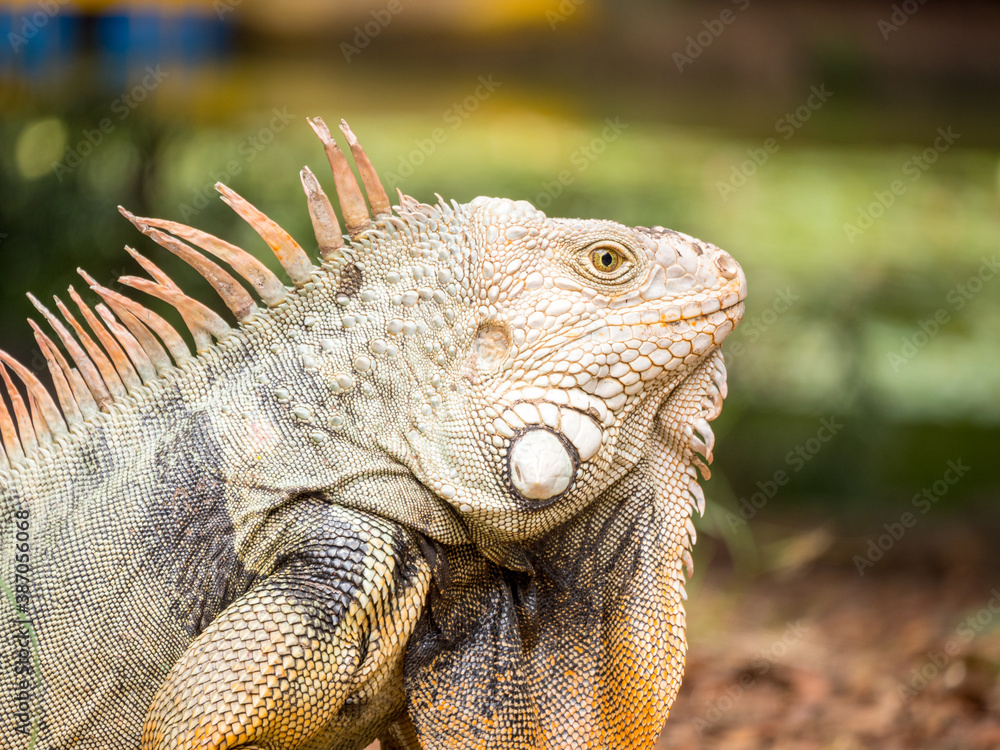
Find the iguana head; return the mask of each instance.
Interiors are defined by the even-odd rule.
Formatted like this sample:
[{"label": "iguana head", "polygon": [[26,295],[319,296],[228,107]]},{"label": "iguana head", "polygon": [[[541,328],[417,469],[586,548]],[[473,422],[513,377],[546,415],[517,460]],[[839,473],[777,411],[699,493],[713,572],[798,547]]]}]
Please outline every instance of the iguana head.
[{"label": "iguana head", "polygon": [[385,339],[400,349],[416,379],[409,409],[412,471],[494,544],[521,542],[534,538],[572,517],[643,458],[657,411],[675,387],[723,341],[742,316],[747,283],[739,266],[726,251],[663,227],[631,228],[609,221],[552,219],[526,202],[479,197],[465,205],[420,206],[403,198],[403,217],[423,229],[429,250],[418,259],[404,258],[388,273],[391,308]]}]

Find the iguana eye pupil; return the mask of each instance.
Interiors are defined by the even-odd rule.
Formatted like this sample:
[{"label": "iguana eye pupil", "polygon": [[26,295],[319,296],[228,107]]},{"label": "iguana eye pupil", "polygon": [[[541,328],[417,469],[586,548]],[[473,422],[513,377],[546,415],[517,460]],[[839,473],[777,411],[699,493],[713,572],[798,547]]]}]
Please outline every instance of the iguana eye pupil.
[{"label": "iguana eye pupil", "polygon": [[620,266],[623,260],[621,254],[612,249],[606,248],[600,248],[592,252],[591,256],[593,264],[598,270],[604,273],[609,273],[617,270]]}]

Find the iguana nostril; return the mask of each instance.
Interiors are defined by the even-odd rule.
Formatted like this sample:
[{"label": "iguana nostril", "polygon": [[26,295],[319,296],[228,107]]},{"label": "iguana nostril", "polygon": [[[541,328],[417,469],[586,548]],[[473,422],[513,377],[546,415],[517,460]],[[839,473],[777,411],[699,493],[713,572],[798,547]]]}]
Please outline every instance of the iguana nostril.
[{"label": "iguana nostril", "polygon": [[534,428],[526,431],[516,438],[510,450],[509,470],[511,482],[518,493],[526,499],[539,501],[556,497],[568,489],[576,470],[576,461],[570,455],[565,445],[554,432],[543,428]]},{"label": "iguana nostril", "polygon": [[725,278],[730,279],[735,278],[738,273],[739,268],[734,259],[727,253],[721,250],[716,252],[714,259],[715,265]]}]

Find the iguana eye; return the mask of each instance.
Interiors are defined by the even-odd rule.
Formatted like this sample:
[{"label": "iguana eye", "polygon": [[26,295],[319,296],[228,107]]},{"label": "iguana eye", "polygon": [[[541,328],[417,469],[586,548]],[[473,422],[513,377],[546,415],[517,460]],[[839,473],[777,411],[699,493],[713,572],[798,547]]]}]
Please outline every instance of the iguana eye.
[{"label": "iguana eye", "polygon": [[585,248],[579,256],[579,269],[586,276],[598,282],[611,283],[616,284],[629,274],[630,269],[634,268],[633,257],[620,243],[602,240]]},{"label": "iguana eye", "polygon": [[603,273],[611,273],[617,270],[625,259],[617,249],[605,246],[601,246],[591,251],[591,262],[595,269]]}]

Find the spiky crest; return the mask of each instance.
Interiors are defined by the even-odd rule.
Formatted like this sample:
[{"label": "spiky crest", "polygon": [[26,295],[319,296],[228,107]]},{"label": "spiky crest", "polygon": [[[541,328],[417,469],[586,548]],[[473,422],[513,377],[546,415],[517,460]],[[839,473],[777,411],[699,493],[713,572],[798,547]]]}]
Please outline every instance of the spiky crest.
[{"label": "spiky crest", "polygon": [[[48,368],[55,391],[55,399],[32,372],[0,349],[0,376],[6,388],[7,401],[0,397],[0,471],[29,459],[37,450],[73,429],[79,429],[115,403],[127,398],[193,356],[183,338],[171,324],[136,300],[101,285],[82,269],[77,271],[104,303],[90,308],[71,285],[68,292],[83,319],[82,323],[57,296],[54,304],[69,328],[31,293],[28,297],[64,346],[74,367],[34,320],[28,319]],[[193,267],[213,287],[241,325],[257,316],[267,315],[236,277],[246,282],[268,309],[283,303],[291,292],[271,270],[249,252],[203,231],[168,220],[139,217],[119,206],[121,213],[141,232]],[[308,120],[322,142],[332,167],[338,200],[350,240],[373,228],[373,218],[392,221],[389,200],[372,164],[345,121],[340,123],[365,190],[359,185],[344,154],[321,118]],[[184,321],[201,356],[234,331],[216,312],[183,292],[162,269],[127,245],[126,250],[152,278],[122,276],[118,282],[173,305]],[[319,269],[290,234],[237,193],[221,183],[215,186],[224,201],[264,239],[296,288],[306,284]],[[343,257],[345,239],[331,202],[307,166],[300,173],[321,260],[334,264]],[[227,264],[236,276],[205,256],[204,252]],[[405,197],[407,210],[423,207],[416,201]],[[11,371],[21,380],[20,390],[11,377]]]}]

